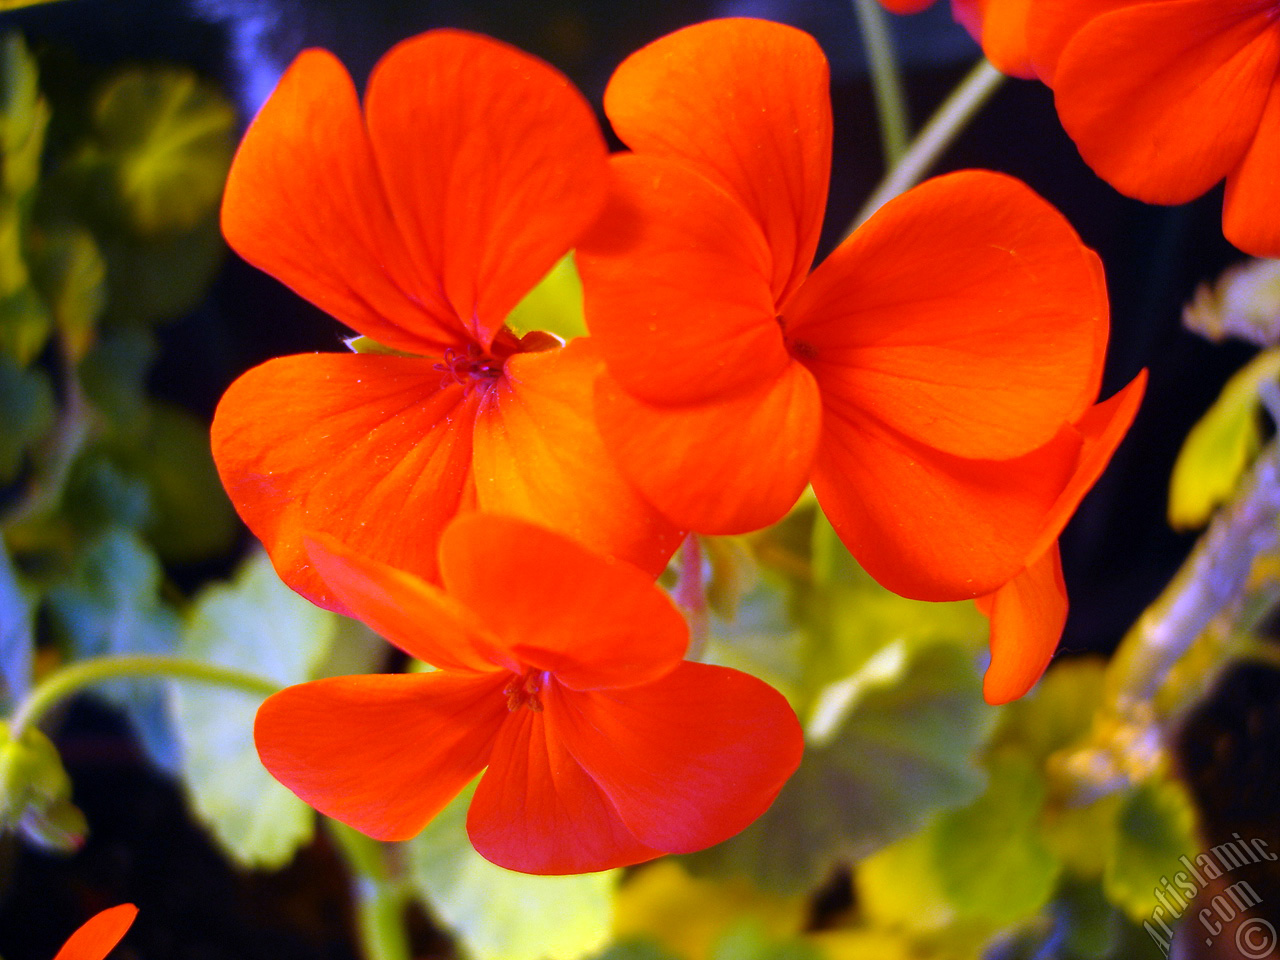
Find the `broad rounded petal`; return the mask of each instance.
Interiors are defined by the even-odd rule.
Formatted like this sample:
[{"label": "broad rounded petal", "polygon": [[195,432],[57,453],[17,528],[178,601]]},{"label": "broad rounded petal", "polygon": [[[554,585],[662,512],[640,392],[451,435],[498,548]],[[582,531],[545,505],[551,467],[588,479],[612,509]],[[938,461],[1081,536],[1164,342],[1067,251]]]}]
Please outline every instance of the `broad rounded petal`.
[{"label": "broad rounded petal", "polygon": [[278,573],[292,588],[321,606],[346,612],[312,568],[302,543],[307,532],[332,534],[356,552],[431,579],[435,576],[437,535],[458,510],[475,505],[470,468],[472,426],[478,393],[465,396],[461,387],[440,388],[440,374],[429,361],[374,355],[314,354],[277,358],[247,372],[231,385],[220,402],[212,426],[212,447],[222,482],[244,521],[267,548]]},{"label": "broad rounded petal", "polygon": [[891,12],[902,15],[918,13],[931,6],[934,0],[880,0],[882,5]]},{"label": "broad rounded petal", "polygon": [[684,619],[649,575],[633,566],[594,553],[560,535],[521,520],[484,514],[472,514],[456,518],[441,539],[441,576],[451,598],[468,607],[521,665],[555,673],[557,680],[572,688],[616,687],[648,682],[670,671],[681,661],[689,641]]},{"label": "broad rounded petal", "polygon": [[1060,56],[1054,81],[1055,99],[1061,121],[1091,169],[1123,194],[1152,203],[1182,203],[1201,195],[1239,165],[1253,139],[1280,62],[1280,34],[1269,6],[1219,0],[1173,0],[1135,5],[1094,18],[1073,36]]},{"label": "broad rounded petal", "polygon": [[967,171],[933,179],[886,205],[827,259],[782,311],[791,351],[813,372],[825,397],[869,413],[899,432],[939,450],[971,458],[1005,458],[1023,454],[1047,442],[1063,424],[1081,416],[1094,397],[1107,336],[1108,308],[1095,257],[1052,206],[1014,178],[989,172]]},{"label": "broad rounded petal", "polygon": [[1056,541],[1082,499],[1104,471],[1114,452],[1130,427],[1141,403],[1147,382],[1147,373],[1144,369],[1128,385],[1106,401],[1093,406],[1076,425],[1080,452],[1071,478],[1042,522],[1041,532],[1028,556],[1040,556]]},{"label": "broad rounded petal", "polygon": [[628,829],[643,842],[669,853],[686,853],[708,847],[738,833],[763,813],[800,763],[804,736],[794,713],[781,694],[757,678],[723,667],[684,661],[677,670],[650,684],[613,691],[580,693],[555,689],[546,705],[548,739],[561,741],[612,801]]},{"label": "broad rounded petal", "polygon": [[1062,572],[1059,550],[1055,541],[1043,555],[995,593],[989,603],[991,663],[984,677],[983,694],[988,703],[998,705],[1021,697],[1031,689],[1045,671],[1057,647],[1068,614],[1068,599]]},{"label": "broad rounded petal", "polygon": [[632,563],[657,576],[682,540],[683,534],[657,512],[625,478],[604,446],[594,415],[593,384],[602,367],[590,338],[579,338],[560,350],[516,355],[507,361],[505,378],[489,390],[477,413],[474,437],[474,471],[478,504],[483,511],[517,516],[561,532],[597,552]]},{"label": "broad rounded petal", "polygon": [[935,601],[967,599],[996,591],[1023,567],[1060,492],[1066,487],[1078,458],[1080,443],[1074,428],[1064,428],[1052,442],[1033,452],[1011,460],[974,460],[955,457],[910,440],[871,419],[828,405],[824,410],[825,429],[812,480],[820,505],[845,545],[871,575],[888,589],[909,598]]},{"label": "broad rounded petal", "polygon": [[762,234],[738,201],[692,168],[675,160],[626,155],[612,159],[613,185],[607,209],[577,251],[588,327],[610,371],[632,394],[655,403],[689,403],[739,391],[779,372],[788,361],[768,283],[769,254]]},{"label": "broad rounded petal", "polygon": [[1267,104],[1252,142],[1240,166],[1228,175],[1223,216],[1223,228],[1226,238],[1243,251],[1257,257],[1280,258],[1280,219],[1274,212],[1280,209],[1280,178],[1275,174],[1280,168],[1280,79],[1273,82]]},{"label": "broad rounded petal", "polygon": [[378,176],[353,83],[342,65],[326,51],[308,49],[297,58],[246,133],[231,167],[222,204],[222,229],[229,244],[238,253],[344,323],[389,346],[417,353],[434,353],[462,338],[464,329],[431,280],[414,270],[389,208]]},{"label": "broad rounded petal", "polygon": [[[1027,40],[1027,19],[1033,5],[1032,0],[983,0],[980,5],[980,31],[974,34],[979,40],[987,57],[1001,72],[1014,77],[1029,78],[1035,76]],[[969,28],[973,10],[956,9],[956,18]],[[953,8],[973,7],[971,0],[953,0]]]},{"label": "broad rounded petal", "polygon": [[793,506],[807,484],[821,432],[822,408],[818,387],[809,371],[793,362],[779,375],[753,390],[715,402],[686,406],[654,406],[632,397],[605,376],[597,383],[596,404],[601,433],[624,471],[648,498],[680,527],[708,534],[744,533],[775,523]]},{"label": "broad rounded petal", "polygon": [[1147,2],[1151,0],[1037,0],[1030,9],[1027,21],[1027,41],[1036,76],[1049,86],[1053,87],[1058,62],[1063,50],[1074,35],[1089,21],[1105,13]]},{"label": "broad rounded petal", "polygon": [[133,922],[138,912],[137,907],[132,904],[126,903],[99,912],[74,932],[55,956],[54,960],[102,960],[118,944]]},{"label": "broad rounded petal", "polygon": [[408,654],[442,670],[466,673],[486,673],[516,666],[501,656],[502,643],[494,638],[471,610],[441,589],[409,573],[356,554],[334,538],[318,534],[305,540],[305,547],[317,573],[351,614]]},{"label": "broad rounded petal", "polygon": [[546,63],[497,41],[453,30],[436,30],[399,43],[379,62],[369,81],[366,99],[369,134],[389,201],[420,273],[436,282],[454,312],[478,341],[487,346],[501,328],[510,310],[572,246],[598,213],[605,198],[607,149],[591,108],[565,77]]},{"label": "broad rounded petal", "polygon": [[817,43],[807,33],[773,22],[749,19],[724,19],[705,22],[675,32],[634,53],[618,67],[606,91],[604,107],[619,137],[637,153],[683,158],[701,166],[738,197],[763,230],[773,256],[769,284],[778,302],[805,277],[812,262],[824,214],[831,159],[832,127],[827,63]]},{"label": "broad rounded petal", "polygon": [[554,875],[594,872],[634,864],[662,855],[663,851],[644,845],[624,824],[609,798],[549,731],[546,714],[520,708],[512,714],[493,750],[490,765],[478,785],[468,813],[467,832],[477,852],[499,866],[524,873]]},{"label": "broad rounded petal", "polygon": [[266,699],[257,713],[254,736],[260,759],[271,775],[316,809],[379,840],[405,840],[417,834],[489,761],[490,752],[509,713],[502,689],[511,676],[505,673],[480,677],[440,673],[335,677],[290,687]]}]

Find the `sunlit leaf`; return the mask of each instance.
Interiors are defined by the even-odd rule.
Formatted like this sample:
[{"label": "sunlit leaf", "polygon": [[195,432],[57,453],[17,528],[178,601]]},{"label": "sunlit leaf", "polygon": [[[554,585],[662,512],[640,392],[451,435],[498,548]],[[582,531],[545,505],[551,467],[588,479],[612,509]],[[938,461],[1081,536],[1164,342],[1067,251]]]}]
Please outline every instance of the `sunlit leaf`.
[{"label": "sunlit leaf", "polygon": [[716,847],[684,859],[694,871],[721,876],[743,874],[763,888],[786,893],[814,889],[837,863],[854,861],[919,828],[936,811],[968,804],[981,793],[986,778],[975,757],[992,729],[995,711],[982,702],[978,669],[972,657],[962,649],[947,645],[910,649],[903,645],[889,648],[857,679],[852,697],[841,692],[817,728],[809,724],[810,744],[800,768],[765,815],[741,834]]},{"label": "sunlit leaf", "polygon": [[900,840],[864,860],[857,866],[855,877],[858,902],[867,917],[877,926],[929,933],[943,931],[956,921],[956,911],[945,891],[935,855],[932,833],[926,830]]},{"label": "sunlit leaf", "polygon": [[514,873],[488,862],[472,849],[465,830],[466,813],[474,788],[466,788],[409,844],[411,876],[415,889],[432,912],[459,939],[469,957],[482,960],[572,960],[600,950],[609,939],[613,895],[620,871],[611,871],[575,876],[544,877]]},{"label": "sunlit leaf", "polygon": [[27,840],[47,850],[70,853],[82,844],[88,828],[84,816],[71,802],[71,784],[55,745],[40,730],[28,726],[18,738],[11,737],[8,726],[0,722],[0,830],[16,830]]},{"label": "sunlit leaf", "polygon": [[1196,851],[1194,806],[1184,786],[1176,780],[1156,778],[1141,784],[1127,798],[1117,817],[1115,838],[1110,850],[1104,880],[1104,889],[1109,899],[1137,922],[1150,918],[1158,902],[1154,892],[1163,889],[1162,881],[1182,869],[1180,857],[1194,858]]},{"label": "sunlit leaf", "polygon": [[120,73],[100,92],[93,106],[93,124],[102,158],[113,168],[115,182],[134,227],[144,235],[190,230],[213,211],[220,196],[234,146],[235,108],[216,90],[187,69],[175,67],[131,68]]},{"label": "sunlit leaf", "polygon": [[[46,100],[39,94],[37,65],[19,34],[11,32],[0,38],[0,200],[25,201],[34,189],[39,178],[45,130],[50,119]],[[0,11],[23,4],[8,0],[0,0]]]},{"label": "sunlit leaf", "polygon": [[943,813],[928,831],[933,840],[935,864],[946,896],[961,917],[985,921],[995,928],[1009,926],[1035,915],[1051,898],[1062,865],[1039,837],[1038,822],[1047,789],[1040,768],[1019,753],[995,757],[990,767],[990,780],[986,792],[972,806]]},{"label": "sunlit leaf", "polygon": [[1079,657],[1054,662],[1041,680],[1029,695],[1006,705],[1000,710],[1000,723],[994,738],[996,743],[1016,748],[1040,763],[1055,752],[1071,746],[1088,735],[1104,689],[1105,660],[1098,657]]},{"label": "sunlit leaf", "polygon": [[70,359],[77,362],[84,356],[92,342],[96,325],[104,310],[107,298],[106,267],[93,236],[84,227],[62,226],[41,232],[34,251],[34,271],[37,283]]},{"label": "sunlit leaf", "polygon": [[614,942],[600,952],[592,956],[590,960],[682,960],[650,939],[630,938]]},{"label": "sunlit leaf", "polygon": [[[48,595],[53,616],[75,659],[112,654],[170,654],[177,642],[178,620],[173,611],[158,596],[163,572],[156,558],[134,532],[113,526],[88,543],[69,580],[52,588]],[[117,680],[94,687],[94,692],[123,709],[152,759],[164,769],[176,769],[179,758],[162,689],[151,681]]]},{"label": "sunlit leaf", "polygon": [[708,960],[722,939],[748,921],[753,927],[754,935],[772,941],[788,941],[803,930],[807,910],[804,896],[785,896],[763,892],[741,877],[721,880],[693,877],[675,860],[665,859],[639,869],[620,889],[616,901],[615,933],[620,939],[648,937],[683,960]]},{"label": "sunlit leaf", "polygon": [[571,252],[557,262],[548,273],[516,306],[508,316],[508,322],[514,330],[522,334],[537,331],[549,332],[567,341],[586,333],[582,286]]},{"label": "sunlit leaf", "polygon": [[1194,528],[1207,522],[1214,509],[1228,498],[1261,443],[1261,426],[1259,422],[1260,390],[1265,383],[1275,383],[1280,375],[1280,348],[1262,352],[1230,379],[1213,405],[1190,432],[1179,454],[1172,473],[1168,507],[1169,523],[1177,529]]},{"label": "sunlit leaf", "polygon": [[[196,815],[234,860],[243,866],[272,868],[285,865],[314,832],[314,816],[310,808],[269,775],[259,761],[252,739],[253,720],[262,697],[249,693],[198,684],[174,684],[173,693],[177,730],[183,749],[182,777]],[[242,564],[232,582],[210,585],[198,595],[181,634],[180,652],[185,656],[240,670],[284,686],[328,674],[331,655],[344,657],[343,672],[369,671],[380,650],[360,626],[313,605],[291,591],[277,577],[264,552],[257,551]]]},{"label": "sunlit leaf", "polygon": [[1100,881],[1109,859],[1116,830],[1116,821],[1126,798],[1122,793],[1112,793],[1083,805],[1055,805],[1046,810],[1041,822],[1041,836],[1044,842],[1062,862],[1069,875],[1096,882]]},{"label": "sunlit leaf", "polygon": [[0,483],[7,483],[15,479],[22,464],[24,453],[47,434],[54,422],[54,404],[52,390],[43,371],[37,368],[23,370],[11,358],[0,353]]}]

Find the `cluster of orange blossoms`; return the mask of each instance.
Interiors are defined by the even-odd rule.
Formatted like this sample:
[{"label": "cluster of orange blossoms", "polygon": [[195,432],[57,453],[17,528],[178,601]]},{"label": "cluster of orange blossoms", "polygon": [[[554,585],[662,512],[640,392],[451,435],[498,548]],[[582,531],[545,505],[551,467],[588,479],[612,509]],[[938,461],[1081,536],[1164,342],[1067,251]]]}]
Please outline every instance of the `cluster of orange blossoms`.
[{"label": "cluster of orange blossoms", "polygon": [[[1039,79],[1053,89],[1060,120],[1093,171],[1122,193],[1150,203],[1181,204],[1202,195],[1225,178],[1224,236],[1242,250],[1259,257],[1280,257],[1280,222],[1274,214],[1280,201],[1280,4],[1269,0],[952,0],[953,14],[971,31],[995,66],[1009,75]],[[897,13],[913,13],[928,7],[933,0],[881,0],[885,7]]]},{"label": "cluster of orange blossoms", "polygon": [[[976,598],[993,623],[986,697],[995,703],[1023,695],[1049,663],[1067,611],[1056,538],[1134,418],[1143,378],[1096,405],[1109,325],[1102,267],[1062,216],[1019,181],[976,170],[935,179],[891,202],[814,268],[826,198],[832,135],[826,59],[810,36],[776,23],[734,18],[690,27],[647,46],[620,65],[607,90],[604,110],[629,151],[610,157],[591,107],[552,67],[493,40],[449,30],[405,40],[375,67],[361,105],[344,67],[322,50],[302,53],[248,131],[231,170],[223,208],[224,234],[241,255],[384,348],[381,352],[301,355],[273,360],[241,376],[221,401],[213,428],[214,451],[226,489],[286,583],[318,604],[359,618],[434,672],[327,679],[287,689],[263,704],[254,734],[266,768],[314,807],[381,839],[411,837],[482,770],[466,823],[474,846],[494,863],[535,874],[595,871],[704,847],[733,835],[766,809],[800,761],[803,733],[786,700],[762,682],[733,670],[684,661],[688,628],[654,580],[686,533],[739,534],[779,521],[810,483],[839,536],[870,574],[895,592],[928,601]],[[505,326],[513,306],[571,249],[581,270],[589,335],[570,342]]]}]

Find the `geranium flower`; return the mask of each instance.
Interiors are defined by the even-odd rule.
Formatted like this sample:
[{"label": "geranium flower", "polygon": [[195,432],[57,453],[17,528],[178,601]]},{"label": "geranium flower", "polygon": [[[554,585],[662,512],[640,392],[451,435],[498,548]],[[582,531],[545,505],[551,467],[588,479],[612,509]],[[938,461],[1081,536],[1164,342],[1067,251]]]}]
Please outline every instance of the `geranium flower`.
[{"label": "geranium flower", "polygon": [[[963,25],[982,47],[986,56],[997,69],[1010,76],[1029,78],[1035,76],[1027,44],[1026,31],[1026,17],[1033,0],[950,0],[953,17]],[[923,10],[932,4],[935,0],[879,0],[885,8],[897,14],[913,14]]]},{"label": "geranium flower", "polygon": [[1097,395],[1107,334],[1107,303],[1101,265],[1058,212],[1023,184],[1000,174],[969,171],[931,180],[885,206],[810,274],[826,199],[832,140],[827,65],[815,41],[800,31],[774,23],[740,19],[701,23],[660,40],[624,61],[606,90],[605,111],[633,153],[614,158],[615,185],[607,212],[579,248],[589,325],[610,373],[597,387],[597,412],[606,441],[640,489],[678,525],[703,532],[730,533],[761,527],[781,518],[809,481],[841,539],[876,580],[903,595],[937,601],[991,593],[1019,573],[1049,513],[1076,468],[1077,453],[1051,442],[1061,428],[1080,419]]},{"label": "geranium flower", "polygon": [[991,618],[990,638],[991,662],[984,678],[984,699],[998,705],[1020,697],[1031,689],[1046,669],[1056,649],[1067,617],[1068,602],[1057,539],[1080,501],[1101,474],[1131,424],[1142,399],[1147,378],[1144,370],[1130,384],[1106,401],[1092,407],[1077,424],[1063,428],[1054,442],[1077,460],[1074,474],[1043,521],[1039,536],[1028,551],[1025,568],[998,590],[978,599],[978,607]]},{"label": "geranium flower", "polygon": [[102,960],[119,942],[130,927],[138,912],[134,905],[126,903],[101,911],[75,931],[55,956],[54,960]]},{"label": "geranium flower", "polygon": [[231,169],[222,211],[223,232],[234,250],[343,322],[399,354],[304,354],[269,361],[242,376],[225,392],[213,424],[213,450],[223,482],[244,520],[266,546],[281,577],[305,596],[334,610],[342,608],[311,568],[302,544],[303,528],[339,536],[363,554],[433,577],[437,535],[457,511],[481,508],[529,517],[656,573],[680,540],[622,477],[603,448],[591,414],[591,380],[599,365],[594,345],[581,339],[560,350],[557,339],[539,332],[519,338],[503,325],[510,310],[575,243],[602,208],[607,182],[606,148],[590,107],[563,76],[542,62],[488,38],[443,29],[410,39],[393,48],[373,70],[363,113],[347,71],[324,50],[307,50],[296,59],[244,137]]},{"label": "geranium flower", "polygon": [[1280,27],[1275,2],[1263,0],[1039,0],[1026,11],[1026,37],[1037,76],[1054,89],[1059,118],[1091,169],[1123,194],[1151,203],[1176,204],[1192,200],[1226,178],[1223,227],[1227,240],[1254,256],[1280,257],[1280,220],[1274,214],[1280,198]]},{"label": "geranium flower", "polygon": [[359,618],[411,655],[439,668],[433,673],[332,678],[290,687],[263,702],[254,732],[261,759],[273,776],[319,810],[381,840],[411,838],[484,767],[469,810],[466,829],[481,855],[508,869],[540,874],[587,873],[708,846],[735,834],[764,812],[801,759],[803,733],[782,695],[753,677],[722,667],[682,661],[689,635],[683,619],[647,573],[596,555],[561,536],[515,519],[468,513],[452,522],[438,543],[443,590],[409,574],[357,555],[330,537],[307,542],[316,570],[336,596]]}]

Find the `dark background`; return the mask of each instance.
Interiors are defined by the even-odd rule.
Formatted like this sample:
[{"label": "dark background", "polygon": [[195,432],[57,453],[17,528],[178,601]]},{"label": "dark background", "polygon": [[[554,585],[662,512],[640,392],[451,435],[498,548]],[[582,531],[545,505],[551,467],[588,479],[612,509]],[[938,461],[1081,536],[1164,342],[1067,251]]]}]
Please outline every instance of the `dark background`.
[{"label": "dark background", "polygon": [[[1051,93],[1036,82],[1010,80],[964,134],[935,172],[982,166],[1019,176],[1061,209],[1106,265],[1112,300],[1112,337],[1103,394],[1111,394],[1145,366],[1152,372],[1147,398],[1131,434],[1061,540],[1072,609],[1062,652],[1108,651],[1170,577],[1194,538],[1173,534],[1164,520],[1167,480],[1182,438],[1250,351],[1240,344],[1212,345],[1182,330],[1179,312],[1197,285],[1243,257],[1220,236],[1220,189],[1183,208],[1153,208],[1119,196],[1085,167],[1055,118]],[[817,35],[832,62],[836,134],[832,190],[822,253],[835,243],[881,174],[873,101],[848,0],[737,0],[633,3],[604,0],[482,0],[67,0],[0,16],[0,28],[22,30],[41,57],[50,84],[59,65],[72,81],[125,60],[183,61],[224,86],[249,118],[298,49],[315,45],[335,50],[360,83],[378,57],[397,40],[435,26],[457,26],[497,36],[545,58],[569,74],[598,108],[610,71],[628,52],[682,25],[713,16],[752,15],[787,21]],[[278,876],[233,875],[186,820],[176,788],[148,769],[117,717],[83,703],[72,712],[58,739],[92,832],[86,847],[73,859],[43,855],[0,840],[0,949],[9,960],[48,960],[72,929],[93,911],[127,899],[145,906],[127,949],[148,960],[166,958],[351,957],[344,880],[331,852],[321,843]],[[337,324],[230,254],[210,299],[198,311],[162,329],[162,354],[151,380],[151,390],[209,417],[222,390],[246,367],[278,354],[338,347]],[[1252,667],[1235,673],[1188,727],[1185,752],[1188,777],[1200,798],[1211,839],[1239,832],[1275,839],[1280,801],[1280,686],[1274,673]],[[942,4],[923,15],[896,20],[914,119],[920,123],[969,68],[979,51]],[[420,950],[441,949],[424,921],[417,932]],[[1280,903],[1274,880],[1262,898]]]}]

